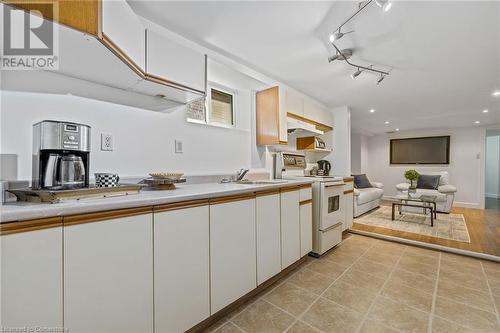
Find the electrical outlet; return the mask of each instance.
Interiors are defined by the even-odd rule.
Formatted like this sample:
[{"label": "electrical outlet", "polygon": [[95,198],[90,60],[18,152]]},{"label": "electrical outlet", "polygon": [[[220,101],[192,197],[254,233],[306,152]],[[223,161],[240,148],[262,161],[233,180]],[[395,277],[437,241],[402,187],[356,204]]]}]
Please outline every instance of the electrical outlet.
[{"label": "electrical outlet", "polygon": [[113,151],[113,138],[111,134],[101,133],[101,151]]},{"label": "electrical outlet", "polygon": [[183,153],[183,142],[179,140],[175,140],[175,153]]}]

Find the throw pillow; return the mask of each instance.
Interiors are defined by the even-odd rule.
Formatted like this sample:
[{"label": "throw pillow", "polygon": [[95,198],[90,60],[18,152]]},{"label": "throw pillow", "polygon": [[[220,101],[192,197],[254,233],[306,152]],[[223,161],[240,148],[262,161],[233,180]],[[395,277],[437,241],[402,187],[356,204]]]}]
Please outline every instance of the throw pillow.
[{"label": "throw pillow", "polygon": [[354,179],[354,187],[358,189],[368,188],[372,188],[373,187],[372,185],[365,174],[362,174],[358,175],[353,175]]},{"label": "throw pillow", "polygon": [[417,182],[417,188],[424,189],[437,189],[439,185],[439,183],[440,175],[420,175]]}]

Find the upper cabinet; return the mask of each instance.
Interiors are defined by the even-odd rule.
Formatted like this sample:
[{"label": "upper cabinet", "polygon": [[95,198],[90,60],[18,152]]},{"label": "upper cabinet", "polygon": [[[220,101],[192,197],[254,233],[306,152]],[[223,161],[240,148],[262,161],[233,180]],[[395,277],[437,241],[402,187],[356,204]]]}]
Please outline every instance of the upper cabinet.
[{"label": "upper cabinet", "polygon": [[330,126],[332,126],[333,118],[331,112],[320,105],[310,100],[305,99],[304,102],[304,117],[312,120],[318,123]]},{"label": "upper cabinet", "polygon": [[206,77],[206,60],[204,55],[186,47],[153,31],[147,30],[147,46],[146,71],[147,75],[164,79],[176,84],[203,92],[205,91]]},{"label": "upper cabinet", "polygon": [[115,46],[115,51],[121,51],[123,57],[126,57],[130,64],[140,70],[144,71],[146,67],[146,53],[145,28],[138,17],[134,13],[126,1],[102,1],[102,38],[109,44]]},{"label": "upper cabinet", "polygon": [[288,142],[287,127],[287,115],[284,100],[283,91],[280,87],[276,86],[256,93],[256,136],[258,145],[268,145],[287,144]]},{"label": "upper cabinet", "polygon": [[304,116],[304,101],[302,97],[298,94],[290,90],[285,90],[285,100],[286,112],[300,116]]},{"label": "upper cabinet", "polygon": [[[89,92],[82,93],[79,84],[61,77],[62,84],[43,85],[46,93],[68,93],[158,111],[168,111],[177,106],[205,96],[206,68],[206,55],[181,45],[162,35],[148,31],[146,36],[146,28],[125,0],[92,0],[58,1],[58,15],[55,19],[51,6],[43,6],[36,2],[19,2],[6,0],[5,3],[24,10],[38,10],[48,20],[55,20],[59,34],[58,69],[50,72],[54,74],[61,74],[65,76],[120,89],[114,93]],[[3,81],[3,89],[41,92],[39,88],[30,88],[30,82],[37,80],[36,74],[22,75],[23,79],[14,78],[15,82]],[[131,98],[123,98],[123,92],[129,93]],[[64,86],[63,92],[59,86]]]}]

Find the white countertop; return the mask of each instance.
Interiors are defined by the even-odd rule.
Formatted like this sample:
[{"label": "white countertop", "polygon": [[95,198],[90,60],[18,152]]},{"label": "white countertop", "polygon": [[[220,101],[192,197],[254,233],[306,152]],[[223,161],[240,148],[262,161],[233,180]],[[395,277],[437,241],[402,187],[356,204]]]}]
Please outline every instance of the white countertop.
[{"label": "white countertop", "polygon": [[155,205],[199,199],[205,199],[273,189],[295,185],[308,184],[314,182],[311,180],[290,180],[285,183],[255,184],[239,184],[233,183],[223,184],[215,183],[193,184],[178,185],[176,190],[167,190],[157,191],[145,190],[135,195],[131,195],[109,198],[88,199],[54,204],[46,203],[12,202],[0,206],[0,212],[1,222],[19,221],[49,217],[62,216],[118,209]]}]

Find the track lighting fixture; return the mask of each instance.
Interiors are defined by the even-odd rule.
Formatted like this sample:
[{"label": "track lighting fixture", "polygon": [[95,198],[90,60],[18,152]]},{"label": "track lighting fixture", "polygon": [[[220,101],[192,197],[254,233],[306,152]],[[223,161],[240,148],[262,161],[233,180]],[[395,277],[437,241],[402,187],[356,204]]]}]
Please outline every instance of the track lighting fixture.
[{"label": "track lighting fixture", "polygon": [[331,34],[329,38],[330,42],[333,42],[340,39],[345,35],[354,32],[354,30],[342,33],[340,29],[336,32]]},{"label": "track lighting fixture", "polygon": [[358,76],[364,71],[362,69],[361,71],[358,67],[357,71],[352,74],[351,75],[352,78],[354,79]]},{"label": "track lighting fixture", "polygon": [[335,41],[340,39],[346,34],[354,32],[353,30],[344,33],[341,31],[342,27],[350,21],[370,4],[374,1],[377,5],[387,12],[391,8],[392,4],[392,0],[367,0],[359,3],[357,11],[346,19],[329,37],[330,42],[336,51],[335,55],[329,57],[328,60],[330,62],[337,60],[345,61],[349,65],[358,69],[351,76],[353,79],[360,75],[363,71],[367,71],[380,74],[380,78],[377,80],[377,84],[380,84],[389,73],[388,71],[384,71],[373,68],[373,65],[368,66],[364,66],[353,63],[348,60],[352,55],[352,49],[346,49],[341,51],[335,44]]},{"label": "track lighting fixture", "polygon": [[385,75],[381,74],[379,79],[377,81],[377,85],[381,83],[385,78]]},{"label": "track lighting fixture", "polygon": [[381,8],[382,8],[384,12],[386,12],[390,10],[392,6],[392,0],[375,0],[376,4]]}]

